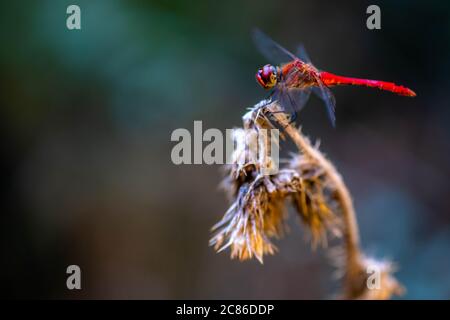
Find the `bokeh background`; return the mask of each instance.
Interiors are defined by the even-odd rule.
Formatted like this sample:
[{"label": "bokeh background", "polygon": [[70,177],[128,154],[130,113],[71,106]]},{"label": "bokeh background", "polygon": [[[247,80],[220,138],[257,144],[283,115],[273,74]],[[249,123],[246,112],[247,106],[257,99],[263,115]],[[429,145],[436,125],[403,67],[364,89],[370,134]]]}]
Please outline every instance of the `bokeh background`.
[{"label": "bokeh background", "polygon": [[[193,129],[193,120],[202,120],[204,129],[239,127],[244,110],[266,96],[254,80],[255,69],[266,62],[252,44],[250,32],[255,25],[292,50],[301,40],[318,68],[346,75],[394,81],[411,87],[419,94],[414,100],[364,88],[333,88],[337,101],[337,129],[331,128],[320,100],[313,98],[299,117],[305,133],[321,141],[322,150],[334,161],[354,195],[364,250],[379,258],[389,257],[399,264],[398,278],[408,289],[405,299],[450,299],[450,209],[449,186],[450,161],[449,142],[450,5],[442,0],[376,1],[382,12],[382,30],[371,31],[366,28],[366,1],[86,1],[2,1],[0,7],[0,81],[2,172],[0,288],[3,298],[125,298],[160,299],[258,298],[291,299],[331,297],[338,288],[324,250],[311,251],[296,217],[290,219],[291,232],[277,244],[280,252],[265,259],[265,263],[230,261],[228,252],[217,254],[208,245],[211,226],[220,219],[228,204],[218,185],[221,178],[219,165],[172,165],[170,133],[177,128]],[[82,291],[72,292],[66,289],[66,266],[77,263],[82,269]],[[82,31],[66,30],[66,8],[70,3],[81,6]]]}]

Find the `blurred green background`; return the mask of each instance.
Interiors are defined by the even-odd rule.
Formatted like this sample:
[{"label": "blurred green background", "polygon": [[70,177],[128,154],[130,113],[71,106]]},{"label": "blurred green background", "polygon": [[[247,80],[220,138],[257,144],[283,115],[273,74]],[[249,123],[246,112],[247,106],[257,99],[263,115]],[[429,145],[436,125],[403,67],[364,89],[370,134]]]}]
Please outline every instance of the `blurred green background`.
[{"label": "blurred green background", "polygon": [[[195,165],[172,165],[170,134],[175,128],[193,128],[193,120],[202,120],[204,128],[230,128],[240,125],[244,110],[267,95],[253,79],[258,66],[267,63],[251,43],[250,31],[257,26],[290,50],[303,41],[314,63],[321,69],[345,75],[393,81],[410,87],[419,94],[414,100],[371,89],[345,87],[333,89],[337,100],[337,129],[331,128],[320,100],[312,99],[299,117],[305,133],[322,142],[321,146],[342,173],[354,197],[364,249],[375,257],[392,257],[399,265],[398,277],[408,290],[404,298],[450,298],[450,219],[449,182],[450,164],[449,139],[450,5],[443,1],[377,1],[382,13],[382,30],[371,31],[366,28],[366,8],[371,3],[363,1],[90,1],[2,1],[0,7],[0,86],[2,157],[1,245],[0,280],[3,298],[192,298],[268,298],[279,299],[328,298],[338,289],[323,249],[312,253],[294,214],[290,219],[291,233],[277,244],[280,252],[265,259],[265,263],[231,261],[227,253],[216,254],[208,245],[210,227],[221,218],[228,204],[218,187],[221,177],[219,166]],[[66,290],[66,266],[77,263],[82,269],[82,291]],[[80,5],[82,30],[70,32],[66,27],[66,7],[71,4]]]}]

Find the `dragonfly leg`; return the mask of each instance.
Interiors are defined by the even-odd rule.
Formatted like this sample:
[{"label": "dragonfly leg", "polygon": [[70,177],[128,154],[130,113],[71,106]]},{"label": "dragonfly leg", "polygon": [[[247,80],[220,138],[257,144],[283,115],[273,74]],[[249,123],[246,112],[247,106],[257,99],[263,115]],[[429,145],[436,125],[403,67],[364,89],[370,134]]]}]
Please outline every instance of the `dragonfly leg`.
[{"label": "dragonfly leg", "polygon": [[282,128],[285,129],[290,125],[294,123],[295,123],[295,122],[297,118],[297,112],[293,111],[295,112],[289,114],[290,119],[289,120],[288,124],[287,125]]},{"label": "dragonfly leg", "polygon": [[290,119],[289,124],[294,123],[297,118],[297,110],[299,110],[299,109],[296,102],[295,101],[288,92],[287,95],[287,96],[289,99],[290,104],[289,105],[292,112],[291,114],[290,112]]},{"label": "dragonfly leg", "polygon": [[[277,97],[281,106],[283,110],[275,111],[271,112],[272,114],[279,113],[283,113],[289,116],[289,120],[288,124],[291,124],[295,122],[297,118],[297,113],[300,108],[296,101],[291,95],[289,91],[284,91],[286,92],[283,92]],[[302,91],[302,98],[300,102],[303,105],[306,101],[309,96],[309,91]],[[269,97],[273,98],[273,92]]]},{"label": "dragonfly leg", "polygon": [[297,118],[297,112],[292,112],[294,113],[290,114],[290,122],[289,122],[290,124],[295,122]]},{"label": "dragonfly leg", "polygon": [[284,126],[283,129],[284,129],[289,125],[295,122],[295,121],[297,118],[297,112],[289,113],[288,113],[284,111],[275,111],[270,113],[273,115],[279,113],[288,114],[290,118],[288,124],[288,125]]}]

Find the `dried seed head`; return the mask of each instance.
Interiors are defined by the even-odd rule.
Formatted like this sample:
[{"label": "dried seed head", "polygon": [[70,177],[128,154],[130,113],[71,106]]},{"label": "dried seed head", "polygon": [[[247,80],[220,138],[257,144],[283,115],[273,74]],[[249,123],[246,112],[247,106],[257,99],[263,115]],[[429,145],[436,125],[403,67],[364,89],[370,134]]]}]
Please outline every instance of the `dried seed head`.
[{"label": "dried seed head", "polygon": [[[319,244],[326,245],[328,231],[336,236],[345,235],[343,246],[329,250],[334,254],[333,260],[338,266],[338,272],[344,279],[344,299],[387,299],[394,295],[402,294],[404,289],[393,276],[394,268],[391,262],[380,262],[364,257],[359,247],[358,232],[354,210],[349,192],[332,163],[298,131],[293,127],[277,103],[269,100],[263,100],[243,116],[244,128],[236,131],[235,136],[237,147],[232,156],[232,163],[225,167],[226,177],[222,185],[228,192],[232,200],[232,204],[220,222],[212,228],[216,233],[209,243],[219,251],[231,247],[231,257],[243,260],[255,257],[262,263],[264,254],[273,254],[277,248],[271,243],[271,238],[278,237],[284,233],[286,212],[285,205],[288,199],[292,202],[311,235],[313,247]],[[270,157],[260,161],[257,151],[249,147],[262,129],[273,129],[275,124],[278,128],[283,128],[299,149],[299,154],[292,158],[287,167],[270,176],[263,173],[262,168],[272,165]],[[256,145],[266,151],[269,146],[258,141]],[[370,283],[372,279],[369,271],[378,272],[375,276],[375,283]],[[279,136],[284,139],[282,131]]]},{"label": "dried seed head", "polygon": [[404,294],[405,290],[403,286],[397,281],[393,275],[395,271],[395,267],[391,261],[379,261],[368,258],[363,258],[362,265],[366,274],[362,278],[364,286],[362,290],[356,295],[350,298],[365,300],[386,300],[395,295],[399,296]]},{"label": "dried seed head", "polygon": [[326,247],[327,243],[327,230],[337,237],[341,236],[342,222],[339,213],[339,204],[335,198],[335,187],[329,180],[320,166],[310,158],[303,155],[295,155],[290,162],[289,167],[297,172],[300,177],[298,191],[292,194],[293,203],[303,222],[307,227],[311,235],[313,248],[320,244]]},{"label": "dried seed head", "polygon": [[236,142],[236,148],[232,156],[232,164],[225,166],[226,176],[221,186],[228,191],[233,203],[223,218],[213,229],[217,231],[210,243],[219,251],[231,246],[231,256],[242,260],[255,257],[262,262],[263,254],[274,253],[275,247],[269,239],[283,235],[286,212],[286,202],[288,198],[293,204],[310,233],[314,247],[320,243],[326,246],[326,237],[327,231],[331,231],[335,236],[340,236],[340,221],[337,217],[337,205],[333,197],[334,189],[332,184],[328,180],[322,168],[311,158],[300,154],[295,156],[286,168],[273,175],[263,175],[261,169],[269,163],[262,163],[252,144],[257,143],[260,150],[268,147],[256,138],[262,129],[272,129],[273,127],[264,110],[254,108],[243,117],[244,129],[235,129],[233,136]]},{"label": "dried seed head", "polygon": [[258,156],[256,144],[257,143],[258,131],[251,129],[234,129],[232,134],[232,138],[235,143],[235,148],[231,156],[231,170],[230,174],[235,178],[246,174],[249,168],[247,167],[255,166],[259,165],[258,160]]},{"label": "dried seed head", "polygon": [[236,201],[231,206],[220,222],[213,227],[217,232],[210,242],[216,250],[221,251],[228,247],[231,247],[231,257],[244,260],[255,257],[262,263],[264,254],[273,254],[277,248],[271,243],[270,238],[282,235],[284,228],[284,220],[286,216],[284,205],[284,200],[285,194],[279,191],[269,177],[265,176],[260,176],[250,183],[245,183],[240,187]]},{"label": "dried seed head", "polygon": [[405,290],[403,286],[397,281],[393,274],[396,270],[395,265],[391,262],[387,260],[380,261],[361,255],[354,261],[349,260],[348,252],[342,247],[335,247],[330,254],[333,263],[337,268],[337,274],[338,278],[343,278],[344,282],[343,293],[338,297],[346,299],[375,300],[384,300],[389,299],[395,295],[399,296],[404,294]]}]

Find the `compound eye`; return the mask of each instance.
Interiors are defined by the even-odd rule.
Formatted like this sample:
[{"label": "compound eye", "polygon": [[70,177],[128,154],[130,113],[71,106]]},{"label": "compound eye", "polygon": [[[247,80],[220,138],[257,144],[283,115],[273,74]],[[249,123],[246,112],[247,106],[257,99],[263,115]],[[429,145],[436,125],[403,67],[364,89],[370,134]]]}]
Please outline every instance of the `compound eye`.
[{"label": "compound eye", "polygon": [[262,76],[268,79],[269,77],[270,79],[270,77],[273,72],[273,70],[271,66],[269,65],[265,65],[263,68],[262,72]]}]

